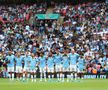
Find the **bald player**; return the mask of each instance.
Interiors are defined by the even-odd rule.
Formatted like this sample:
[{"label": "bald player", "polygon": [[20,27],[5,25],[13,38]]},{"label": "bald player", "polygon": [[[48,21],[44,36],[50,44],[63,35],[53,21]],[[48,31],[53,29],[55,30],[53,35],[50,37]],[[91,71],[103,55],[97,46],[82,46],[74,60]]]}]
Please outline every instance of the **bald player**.
[{"label": "bald player", "polygon": [[70,68],[71,75],[71,79],[72,81],[75,77],[75,81],[77,78],[77,63],[79,55],[79,54],[76,53],[74,49],[71,49],[71,51],[69,55]]}]

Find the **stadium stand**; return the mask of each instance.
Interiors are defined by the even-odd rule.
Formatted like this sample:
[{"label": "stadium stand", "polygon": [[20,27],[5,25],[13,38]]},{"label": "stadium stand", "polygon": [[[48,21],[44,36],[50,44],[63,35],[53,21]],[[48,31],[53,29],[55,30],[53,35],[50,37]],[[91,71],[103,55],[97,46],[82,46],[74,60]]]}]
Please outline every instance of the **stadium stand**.
[{"label": "stadium stand", "polygon": [[[97,74],[104,73],[108,73],[108,4],[104,2],[99,2],[96,0],[97,2],[87,2],[83,3],[83,1],[84,0],[80,0],[81,2],[75,2],[78,4],[74,5],[71,3],[66,2],[60,3],[55,2],[47,3],[48,2],[41,3],[19,4],[0,5],[0,74],[2,70],[2,73],[5,78],[7,74],[6,56],[7,57],[10,51],[14,54],[15,57],[18,52],[25,52],[23,53],[29,52],[39,56],[41,56],[41,54],[46,55],[52,53],[54,56],[58,51],[60,54],[64,53],[69,54],[74,47],[75,52],[84,59],[84,62],[83,73]],[[50,15],[46,15],[46,13],[49,8],[50,6],[51,8],[52,16]],[[13,4],[14,3],[19,1],[21,3],[23,0],[11,0]],[[9,3],[11,2],[8,0],[1,0]],[[61,15],[56,18],[57,17],[51,17],[54,15]],[[29,3],[30,0],[24,0]],[[35,15],[40,14],[40,16],[38,17]],[[41,15],[45,13],[44,17]],[[38,19],[40,18],[44,18],[42,19]],[[61,22],[60,18],[62,18]]]}]

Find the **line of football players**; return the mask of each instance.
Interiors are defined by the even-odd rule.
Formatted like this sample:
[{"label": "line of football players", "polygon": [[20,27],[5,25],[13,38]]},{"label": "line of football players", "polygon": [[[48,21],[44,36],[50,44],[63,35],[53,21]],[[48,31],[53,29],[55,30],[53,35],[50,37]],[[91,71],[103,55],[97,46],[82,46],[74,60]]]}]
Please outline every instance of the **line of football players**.
[{"label": "line of football players", "polygon": [[76,53],[74,49],[73,49],[69,52],[71,53],[68,53],[65,51],[61,53],[58,51],[57,50],[55,54],[54,54],[51,52],[47,54],[44,54],[40,53],[40,55],[31,53],[32,52],[25,52],[27,53],[22,52],[18,52],[15,54],[14,54],[10,51],[6,57],[5,61],[7,64],[8,76],[10,80],[14,80],[14,73],[16,73],[17,80],[28,80],[30,77],[32,82],[34,82],[32,81],[36,82],[37,69],[39,68],[40,76],[40,81],[42,81],[44,76],[44,81],[48,81],[46,79],[46,72],[48,73],[48,77],[50,81],[53,77],[54,79],[54,73],[56,73],[56,76],[58,81],[63,81],[64,83],[65,73],[65,72],[69,72],[70,73],[66,75],[67,79],[67,83],[70,80],[77,79],[77,73],[79,72],[83,72],[83,71],[85,67],[84,68],[85,61],[83,57]]}]

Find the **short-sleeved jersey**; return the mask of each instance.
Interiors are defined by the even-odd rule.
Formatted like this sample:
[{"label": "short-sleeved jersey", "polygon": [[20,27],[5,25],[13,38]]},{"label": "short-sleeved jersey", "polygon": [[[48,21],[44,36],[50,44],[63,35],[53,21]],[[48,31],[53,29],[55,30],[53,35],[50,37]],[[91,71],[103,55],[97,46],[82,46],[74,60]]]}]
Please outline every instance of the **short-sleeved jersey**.
[{"label": "short-sleeved jersey", "polygon": [[69,66],[69,60],[68,56],[63,56],[62,59],[63,65],[62,63],[63,67],[64,68],[68,68]]},{"label": "short-sleeved jersey", "polygon": [[48,57],[47,64],[47,65],[49,68],[53,68],[54,66],[54,58],[52,57]]},{"label": "short-sleeved jersey", "polygon": [[16,56],[15,58],[16,66],[22,66],[22,64],[23,58],[21,56],[19,57]]},{"label": "short-sleeved jersey", "polygon": [[44,56],[40,57],[39,58],[39,64],[40,62],[39,67],[44,68],[46,65],[46,57]]},{"label": "short-sleeved jersey", "polygon": [[70,64],[72,65],[76,65],[77,63],[77,59],[78,61],[79,54],[75,53],[74,54],[70,53],[69,56]]},{"label": "short-sleeved jersey", "polygon": [[33,56],[30,62],[30,67],[31,69],[35,69],[36,67],[37,61],[38,60],[34,57]]},{"label": "short-sleeved jersey", "polygon": [[79,56],[78,60],[78,64],[77,65],[79,69],[84,69],[85,65],[85,62],[84,58],[80,58]]},{"label": "short-sleeved jersey", "polygon": [[24,59],[24,67],[30,67],[30,64],[29,64],[32,58],[29,54],[28,56],[25,56]]},{"label": "short-sleeved jersey", "polygon": [[15,60],[15,56],[13,55],[10,55],[6,56],[6,62],[8,62],[7,66],[10,67],[14,67]]},{"label": "short-sleeved jersey", "polygon": [[62,55],[58,54],[55,54],[54,57],[54,61],[56,65],[57,65],[61,64],[62,60]]}]

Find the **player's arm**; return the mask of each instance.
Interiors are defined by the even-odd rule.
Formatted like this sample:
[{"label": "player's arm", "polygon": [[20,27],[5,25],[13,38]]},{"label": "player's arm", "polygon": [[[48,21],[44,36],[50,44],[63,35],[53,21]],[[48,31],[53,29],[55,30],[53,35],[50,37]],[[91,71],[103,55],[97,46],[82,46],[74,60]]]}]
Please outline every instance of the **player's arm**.
[{"label": "player's arm", "polygon": [[84,70],[86,70],[86,61],[83,57],[84,61]]},{"label": "player's arm", "polygon": [[56,60],[54,59],[56,59],[54,54],[53,58],[54,66],[56,64]]},{"label": "player's arm", "polygon": [[47,66],[48,58],[50,57],[46,56],[45,59],[46,66]]},{"label": "player's arm", "polygon": [[46,65],[48,68],[48,63],[49,57],[47,57],[46,61]]},{"label": "player's arm", "polygon": [[62,55],[61,60],[62,65],[64,60],[63,56]]},{"label": "player's arm", "polygon": [[37,65],[38,67],[40,64],[40,58],[38,58]]},{"label": "player's arm", "polygon": [[17,60],[16,62],[16,58],[14,58],[14,64],[16,64]]},{"label": "player's arm", "polygon": [[28,62],[28,66],[30,66],[31,59],[29,59]]},{"label": "player's arm", "polygon": [[77,53],[77,60],[78,60],[80,55]]},{"label": "player's arm", "polygon": [[22,59],[22,65],[24,63],[24,59]]},{"label": "player's arm", "polygon": [[38,60],[36,63],[36,66],[39,66],[40,62]]},{"label": "player's arm", "polygon": [[52,56],[53,64],[54,65],[55,65],[54,58]]},{"label": "player's arm", "polygon": [[7,56],[5,59],[6,64],[10,63],[10,61]]},{"label": "player's arm", "polygon": [[68,56],[70,62],[71,57],[70,59],[70,54]]},{"label": "player's arm", "polygon": [[71,62],[70,57],[70,53],[68,56],[69,66],[70,64],[70,60]]},{"label": "player's arm", "polygon": [[38,59],[35,58],[36,62],[36,68],[38,65]]},{"label": "player's arm", "polygon": [[79,62],[79,57],[76,62],[77,66]]}]

